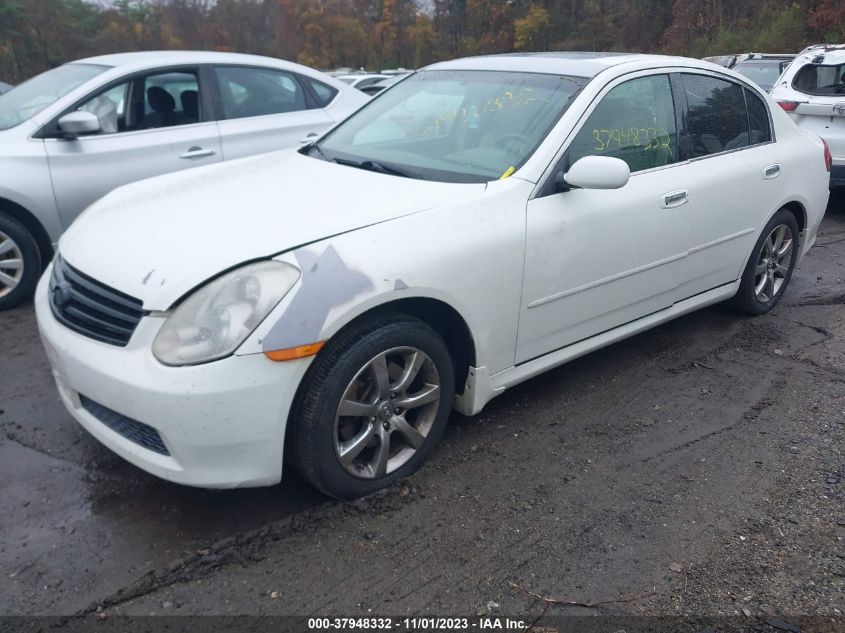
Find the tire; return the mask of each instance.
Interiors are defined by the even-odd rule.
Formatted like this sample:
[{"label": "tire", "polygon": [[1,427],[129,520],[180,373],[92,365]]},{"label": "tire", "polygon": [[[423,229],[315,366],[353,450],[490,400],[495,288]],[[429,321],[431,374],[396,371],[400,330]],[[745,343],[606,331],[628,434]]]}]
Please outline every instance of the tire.
[{"label": "tire", "polygon": [[0,311],[16,306],[32,297],[42,270],[42,260],[40,251],[34,238],[22,224],[12,217],[0,212]]},{"label": "tire", "polygon": [[351,499],[369,494],[415,472],[432,453],[444,429],[451,409],[454,392],[454,364],[445,342],[429,325],[412,317],[396,314],[364,320],[341,333],[321,351],[307,373],[292,412],[288,444],[298,470],[314,486],[329,496],[341,499]]},{"label": "tire", "polygon": [[[741,279],[740,287],[732,302],[733,307],[743,313],[751,315],[763,315],[774,309],[785,291],[792,276],[799,252],[799,228],[794,215],[788,209],[781,209],[772,218],[762,232],[747,263]],[[773,248],[777,251],[778,255],[772,256]]]}]

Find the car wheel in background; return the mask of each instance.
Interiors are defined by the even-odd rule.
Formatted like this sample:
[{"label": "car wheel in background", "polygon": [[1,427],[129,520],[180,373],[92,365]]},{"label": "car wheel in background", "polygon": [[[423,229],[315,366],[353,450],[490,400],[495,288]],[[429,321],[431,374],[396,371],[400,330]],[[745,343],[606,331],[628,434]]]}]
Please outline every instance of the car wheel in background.
[{"label": "car wheel in background", "polygon": [[42,269],[42,262],[40,252],[34,239],[27,229],[15,219],[0,212],[0,310],[11,308],[32,297]]},{"label": "car wheel in background", "polygon": [[770,312],[777,304],[785,291],[793,273],[799,250],[799,228],[794,215],[788,209],[780,209],[763,230],[744,271],[739,290],[733,300],[734,307],[747,314],[760,315]]},{"label": "car wheel in background", "polygon": [[454,390],[454,370],[452,358],[443,339],[425,323],[404,314],[362,320],[328,343],[315,360],[306,377],[291,418],[290,448],[299,470],[308,481],[325,493],[337,498],[354,498],[371,493],[415,472],[431,454],[443,431],[451,409]]}]

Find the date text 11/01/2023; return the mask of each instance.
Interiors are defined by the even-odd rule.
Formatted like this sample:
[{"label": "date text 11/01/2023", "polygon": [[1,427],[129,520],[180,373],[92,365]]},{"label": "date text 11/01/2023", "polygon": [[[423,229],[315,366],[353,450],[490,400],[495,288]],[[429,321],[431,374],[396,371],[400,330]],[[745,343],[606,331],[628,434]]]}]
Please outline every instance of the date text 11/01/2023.
[{"label": "date text 11/01/2023", "polygon": [[348,630],[353,631],[374,630],[421,631],[514,631],[525,630],[531,625],[524,620],[502,617],[482,617],[472,618],[458,617],[454,618],[444,617],[406,617],[402,618],[378,617],[353,617],[345,618],[339,617],[329,618],[308,618],[308,631]]}]

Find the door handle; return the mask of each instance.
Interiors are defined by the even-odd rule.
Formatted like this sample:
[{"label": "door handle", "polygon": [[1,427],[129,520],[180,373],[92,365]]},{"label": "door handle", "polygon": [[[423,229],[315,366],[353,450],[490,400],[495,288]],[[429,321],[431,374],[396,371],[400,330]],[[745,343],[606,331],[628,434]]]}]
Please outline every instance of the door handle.
[{"label": "door handle", "polygon": [[304,138],[299,141],[300,146],[301,145],[306,145],[310,143],[316,138],[318,137],[318,134],[314,132],[311,133],[310,133]]},{"label": "door handle", "polygon": [[685,205],[689,200],[689,191],[683,190],[666,193],[662,198],[661,204],[661,208],[666,209],[676,208]]},{"label": "door handle", "polygon": [[764,179],[770,180],[778,177],[781,173],[781,165],[777,164],[773,164],[765,168],[764,173]]},{"label": "door handle", "polygon": [[193,146],[187,151],[183,153],[178,157],[181,159],[192,159],[206,157],[215,155],[216,153],[213,149],[204,149],[197,146]]}]

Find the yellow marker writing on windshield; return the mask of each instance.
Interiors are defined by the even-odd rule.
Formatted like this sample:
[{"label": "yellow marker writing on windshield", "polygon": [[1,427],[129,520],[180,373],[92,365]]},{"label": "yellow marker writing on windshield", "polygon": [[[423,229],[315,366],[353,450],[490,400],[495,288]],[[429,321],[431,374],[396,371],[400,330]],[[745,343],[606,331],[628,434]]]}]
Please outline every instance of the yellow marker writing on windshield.
[{"label": "yellow marker writing on windshield", "polygon": [[515,173],[516,169],[514,166],[510,166],[500,177],[500,179],[505,179],[509,177],[514,173]]}]

